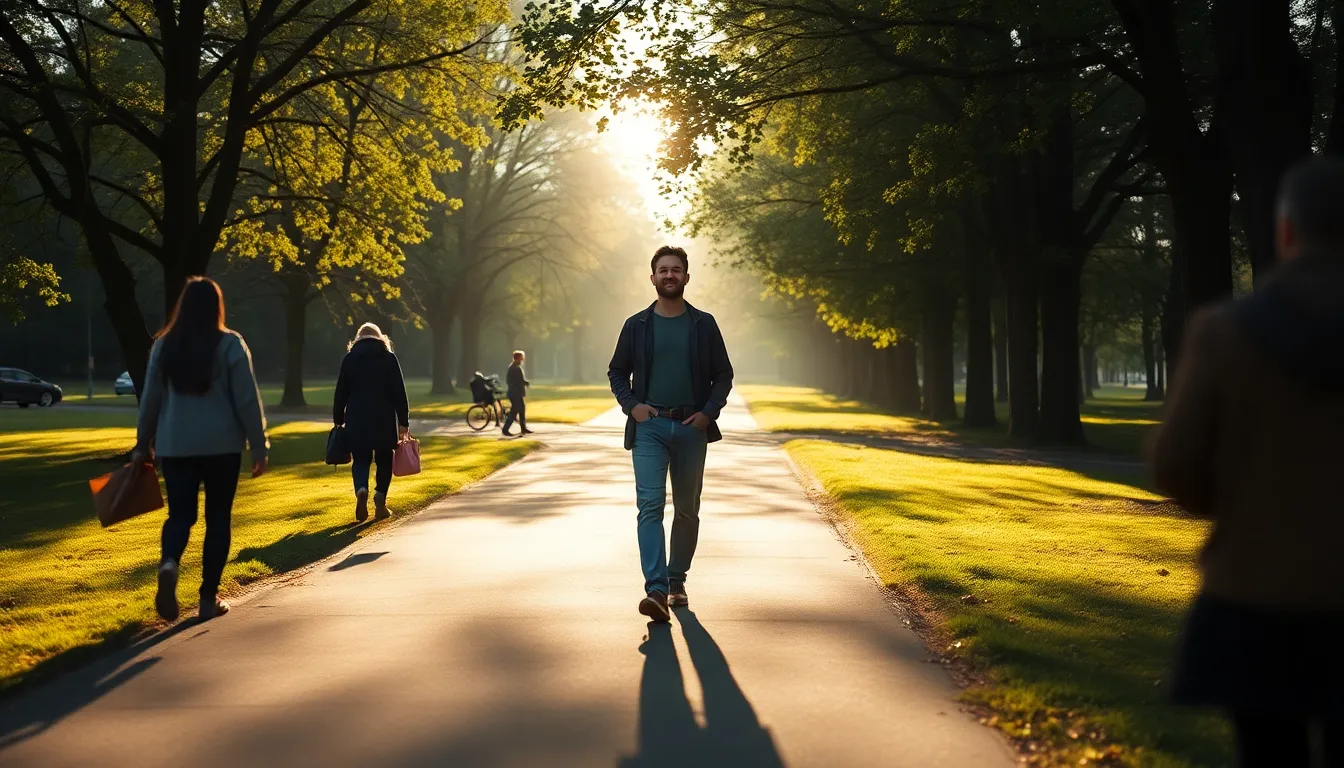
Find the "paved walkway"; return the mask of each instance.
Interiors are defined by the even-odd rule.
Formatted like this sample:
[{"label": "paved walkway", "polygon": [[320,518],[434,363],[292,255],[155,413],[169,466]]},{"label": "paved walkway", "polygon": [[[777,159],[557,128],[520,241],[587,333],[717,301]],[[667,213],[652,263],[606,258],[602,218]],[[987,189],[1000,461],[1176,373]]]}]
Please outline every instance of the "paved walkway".
[{"label": "paved walkway", "polygon": [[1005,741],[958,710],[952,683],[890,606],[803,494],[775,441],[757,439],[745,408],[735,400],[721,422],[732,438],[710,448],[700,545],[690,583],[692,610],[680,610],[672,626],[649,626],[635,611],[640,589],[630,460],[620,445],[620,413],[546,435],[550,447],[307,572],[237,600],[232,614],[202,626],[191,621],[9,704],[0,715],[0,766],[402,766],[921,766],[1009,766],[1014,761]]}]

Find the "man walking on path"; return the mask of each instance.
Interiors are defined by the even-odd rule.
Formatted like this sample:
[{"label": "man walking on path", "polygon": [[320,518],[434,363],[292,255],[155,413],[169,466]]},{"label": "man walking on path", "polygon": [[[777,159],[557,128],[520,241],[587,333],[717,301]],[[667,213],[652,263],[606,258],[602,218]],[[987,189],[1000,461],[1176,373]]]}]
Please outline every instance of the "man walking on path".
[{"label": "man walking on path", "polygon": [[521,351],[514,351],[513,360],[507,372],[507,392],[510,402],[510,412],[502,428],[503,435],[511,436],[510,429],[516,418],[520,426],[523,435],[532,434],[532,430],[528,429],[526,425],[525,401],[526,389],[531,384],[526,379],[522,368],[525,358],[525,353]]},{"label": "man walking on path", "polygon": [[[1199,558],[1203,584],[1187,621],[1173,686],[1179,703],[1224,708],[1233,718],[1241,767],[1344,766],[1344,662],[1337,648],[1344,626],[1344,506],[1339,493],[1339,470],[1344,458],[1344,278],[1344,159],[1320,156],[1295,167],[1282,182],[1277,229],[1279,264],[1250,297],[1199,312],[1190,322],[1164,421],[1155,438],[1154,460],[1157,485],[1193,514],[1212,520],[1212,531]],[[1324,640],[1323,653],[1303,653]]]},{"label": "man walking on path", "polygon": [[[657,301],[625,322],[608,370],[611,389],[627,418],[624,448],[632,451],[638,511],[637,533],[646,594],[638,610],[655,621],[669,621],[669,606],[689,605],[685,585],[698,540],[699,508],[707,444],[722,439],[716,421],[731,391],[733,372],[722,335],[713,317],[692,307],[682,296],[689,279],[689,260],[684,249],[664,245],[653,255],[651,281],[657,292]],[[672,478],[674,517],[669,561],[663,531],[668,472]]]}]

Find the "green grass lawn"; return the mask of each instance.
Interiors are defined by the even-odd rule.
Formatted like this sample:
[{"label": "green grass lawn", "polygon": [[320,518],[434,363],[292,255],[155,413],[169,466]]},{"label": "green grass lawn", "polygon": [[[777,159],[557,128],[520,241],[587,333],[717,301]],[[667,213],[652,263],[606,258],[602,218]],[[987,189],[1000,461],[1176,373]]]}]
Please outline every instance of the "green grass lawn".
[{"label": "green grass lawn", "polygon": [[931,616],[939,648],[963,657],[986,674],[989,684],[971,689],[965,696],[993,712],[993,723],[1016,738],[1048,746],[1043,765],[1090,764],[1160,766],[1216,766],[1230,763],[1229,734],[1218,718],[1167,706],[1164,685],[1182,617],[1196,589],[1195,553],[1206,533],[1206,523],[1185,517],[1136,484],[1137,478],[1104,480],[1062,469],[979,463],[813,440],[796,440],[787,445],[792,457],[818,478],[837,505],[843,523],[885,583]]},{"label": "green grass lawn", "polygon": [[[873,404],[839,397],[811,388],[770,385],[747,385],[738,389],[748,401],[753,415],[762,428],[772,431],[807,433],[886,434],[918,435],[941,440],[961,440],[990,445],[1006,444],[1007,404],[997,403],[996,408],[1002,428],[993,430],[967,430],[958,422],[935,422],[912,415],[895,413]],[[1084,434],[1091,448],[1100,451],[1138,455],[1151,429],[1158,423],[1160,404],[1142,402],[1142,388],[1113,387],[1100,389],[1081,409]],[[959,411],[963,404],[962,396],[958,395]]]},{"label": "green grass lawn", "polygon": [[[530,387],[527,402],[529,420],[541,423],[582,423],[599,415],[617,404],[606,385],[589,385],[538,383]],[[408,379],[406,383],[411,407],[411,417],[420,419],[463,418],[471,403],[470,393],[462,389],[453,395],[429,395],[430,383],[428,379]],[[115,396],[109,383],[100,389],[96,386],[94,398],[88,400],[86,385],[81,383],[62,383],[67,403],[133,407],[137,403],[133,396]],[[335,387],[334,380],[312,380],[304,389],[309,412],[323,416],[330,409]],[[263,400],[270,413],[293,412],[280,406],[283,390],[282,384],[263,383],[261,388]]]},{"label": "green grass lawn", "polygon": [[[0,522],[0,692],[43,673],[61,669],[110,644],[126,641],[157,622],[152,605],[160,528],[166,512],[151,513],[103,530],[95,519],[86,481],[119,465],[112,457],[129,449],[134,440],[134,411],[63,411],[59,410],[0,410]],[[242,478],[234,510],[232,551],[222,587],[226,593],[248,583],[304,565],[339,550],[380,527],[354,524],[348,467],[332,468],[322,463],[327,429],[322,424],[297,422],[273,427],[271,470],[260,479]],[[431,437],[422,439],[423,473],[394,480],[389,502],[395,513],[414,511],[522,457],[537,445],[527,441],[495,441]],[[183,561],[180,591],[185,611],[194,609],[203,525],[198,523]]]}]

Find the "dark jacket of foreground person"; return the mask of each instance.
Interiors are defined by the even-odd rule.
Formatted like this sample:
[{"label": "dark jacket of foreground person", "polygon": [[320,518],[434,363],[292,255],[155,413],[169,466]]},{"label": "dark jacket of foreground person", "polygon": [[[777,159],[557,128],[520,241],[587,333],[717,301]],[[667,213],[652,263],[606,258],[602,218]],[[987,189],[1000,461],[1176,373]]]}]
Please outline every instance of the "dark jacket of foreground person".
[{"label": "dark jacket of foreground person", "polygon": [[399,442],[398,426],[409,426],[409,411],[403,376],[396,355],[379,338],[363,338],[356,342],[343,359],[333,401],[333,420],[336,425],[345,424],[348,448],[352,451],[379,450],[394,450]]},{"label": "dark jacket of foreground person", "polygon": [[1213,530],[1200,557],[1204,595],[1251,608],[1344,612],[1344,425],[1344,256],[1320,253],[1285,262],[1251,297],[1200,312],[1190,323],[1164,421],[1155,438],[1153,456],[1157,485],[1190,512],[1213,521]]},{"label": "dark jacket of foreground person", "polygon": [[[707,440],[712,443],[723,439],[716,421],[726,402],[732,386],[733,370],[720,329],[712,315],[698,310],[686,302],[686,311],[691,317],[691,346],[692,382],[697,409],[711,420],[707,430]],[[635,421],[631,413],[636,406],[647,402],[649,378],[654,349],[651,317],[657,302],[627,320],[621,331],[608,372],[611,389],[627,418],[624,443],[627,450],[634,448]]]}]

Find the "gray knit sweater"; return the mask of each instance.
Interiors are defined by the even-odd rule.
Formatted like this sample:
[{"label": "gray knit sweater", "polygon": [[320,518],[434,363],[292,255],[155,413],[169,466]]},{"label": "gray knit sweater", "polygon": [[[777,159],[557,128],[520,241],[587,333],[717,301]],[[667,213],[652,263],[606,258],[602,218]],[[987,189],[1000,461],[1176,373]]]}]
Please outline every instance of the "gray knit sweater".
[{"label": "gray knit sweater", "polygon": [[213,377],[209,390],[201,396],[177,392],[167,383],[159,362],[162,345],[161,340],[155,342],[151,350],[138,422],[138,446],[154,446],[156,455],[168,457],[200,456],[241,453],[245,443],[249,446],[253,463],[265,457],[269,447],[261,398],[255,379],[249,350],[240,335],[228,330],[220,340],[216,355]]}]

